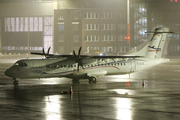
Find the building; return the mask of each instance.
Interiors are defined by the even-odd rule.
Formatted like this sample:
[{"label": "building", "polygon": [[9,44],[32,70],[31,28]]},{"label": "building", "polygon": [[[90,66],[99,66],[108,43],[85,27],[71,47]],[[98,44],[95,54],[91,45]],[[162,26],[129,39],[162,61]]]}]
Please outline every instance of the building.
[{"label": "building", "polygon": [[34,1],[28,0],[16,0],[12,1],[8,0],[2,0],[0,3],[0,43],[1,47],[0,51],[3,53],[30,53],[30,51],[41,51],[44,46],[46,50],[49,46],[53,46],[53,20],[54,12],[53,3],[54,2],[45,0],[41,2],[38,2],[38,0],[32,0]]},{"label": "building", "polygon": [[[100,52],[112,51],[117,52],[125,52],[129,49],[129,45],[125,39],[127,27],[126,6],[126,1],[124,2],[119,1],[115,0],[116,4],[114,7],[112,2],[106,0],[94,1],[96,0],[93,1],[88,1],[90,2],[84,1],[85,2],[79,1],[79,2],[78,6],[74,6],[70,8],[67,6],[65,7],[63,6],[65,3],[60,4],[59,9],[55,10],[54,13],[54,40],[55,44],[54,47],[55,52],[60,53],[72,53],[73,50],[78,51],[79,47],[83,45],[83,53],[87,53],[87,54],[92,50],[96,50]],[[65,5],[69,5],[69,4],[74,1],[68,1],[70,2]],[[104,3],[106,4],[99,4],[101,3],[105,2]]]},{"label": "building", "polygon": [[[83,46],[82,54],[88,54],[95,50],[100,52],[113,51],[119,53],[123,53],[133,49],[140,44],[148,40],[149,34],[145,34],[146,31],[154,30],[154,28],[162,26],[169,27],[171,31],[179,31],[180,15],[179,0],[130,0],[130,30],[128,30],[127,23],[128,19],[127,12],[127,1],[113,0],[114,1],[104,0],[55,0],[0,0],[0,43],[1,47],[0,52],[5,53],[28,53],[34,51],[41,52],[44,47],[46,52],[51,45],[51,52],[63,54],[71,54],[73,50],[78,51],[79,47]],[[169,34],[168,37],[170,41],[165,54],[172,55],[179,55],[180,51],[179,50],[180,45],[179,34]],[[130,33],[130,36],[127,34]]]},{"label": "building", "polygon": [[[180,21],[180,8],[179,10],[180,1],[178,0],[129,0],[131,1],[131,5],[130,9],[131,13],[131,36],[135,37],[134,38],[133,41],[131,38],[131,42],[133,42],[133,46],[136,46],[143,42],[147,40],[149,35],[148,34],[144,34],[145,31],[149,31],[153,30],[158,27],[166,27],[170,28],[170,31],[174,31],[175,32],[180,31],[180,25],[179,27]],[[167,48],[165,52],[166,55],[179,55],[180,53],[179,48],[180,44],[179,33],[175,34],[169,34],[168,36],[169,44],[167,44]]]}]

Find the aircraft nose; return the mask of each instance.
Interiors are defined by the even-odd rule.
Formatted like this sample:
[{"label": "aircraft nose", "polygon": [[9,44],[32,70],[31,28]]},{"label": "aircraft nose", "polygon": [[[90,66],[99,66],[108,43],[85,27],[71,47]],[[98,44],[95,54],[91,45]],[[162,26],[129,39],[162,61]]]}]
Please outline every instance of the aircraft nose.
[{"label": "aircraft nose", "polygon": [[11,77],[11,74],[10,69],[8,69],[5,71],[5,75],[9,77]]}]

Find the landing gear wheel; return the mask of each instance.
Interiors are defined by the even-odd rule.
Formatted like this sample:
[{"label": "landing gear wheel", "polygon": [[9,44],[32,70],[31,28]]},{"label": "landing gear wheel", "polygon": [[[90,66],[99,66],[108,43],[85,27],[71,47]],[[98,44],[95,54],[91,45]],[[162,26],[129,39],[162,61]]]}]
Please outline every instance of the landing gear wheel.
[{"label": "landing gear wheel", "polygon": [[16,86],[18,86],[18,82],[15,78],[13,84]]},{"label": "landing gear wheel", "polygon": [[72,82],[75,83],[79,83],[79,79],[73,79]]},{"label": "landing gear wheel", "polygon": [[90,77],[89,79],[89,83],[96,83],[96,77]]}]

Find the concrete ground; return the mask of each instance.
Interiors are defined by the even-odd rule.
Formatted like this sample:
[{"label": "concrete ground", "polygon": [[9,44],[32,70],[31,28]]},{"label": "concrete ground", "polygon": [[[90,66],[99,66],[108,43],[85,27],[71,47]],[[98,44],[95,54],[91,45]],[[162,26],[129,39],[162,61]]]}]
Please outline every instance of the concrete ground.
[{"label": "concrete ground", "polygon": [[[8,57],[4,56],[0,58],[0,120],[62,120],[134,120],[167,120],[171,119],[175,120],[180,119],[180,59],[171,59],[170,62],[164,63],[146,70],[131,74],[130,79],[128,75],[121,75],[113,76],[99,77],[96,84],[89,84],[88,80],[82,80],[78,83],[73,83],[71,79],[64,78],[38,79],[31,79],[19,80],[19,87],[14,87],[12,79],[5,76],[4,71],[14,63],[18,59],[24,57]],[[69,92],[71,85],[73,90],[73,95],[65,94],[61,94],[61,92]],[[142,85],[144,79],[145,86]]]}]

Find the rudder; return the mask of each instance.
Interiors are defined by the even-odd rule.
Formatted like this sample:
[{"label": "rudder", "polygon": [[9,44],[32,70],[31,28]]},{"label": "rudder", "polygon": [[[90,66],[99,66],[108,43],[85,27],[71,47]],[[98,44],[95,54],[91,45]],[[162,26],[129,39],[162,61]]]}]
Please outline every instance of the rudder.
[{"label": "rudder", "polygon": [[154,34],[148,46],[148,51],[147,49],[146,57],[151,58],[161,58],[164,50],[165,44],[167,39],[167,35],[168,33],[172,33],[173,32],[169,32],[169,28],[164,27],[160,27],[160,28],[155,29],[155,32],[151,32],[149,33],[154,33]]}]

